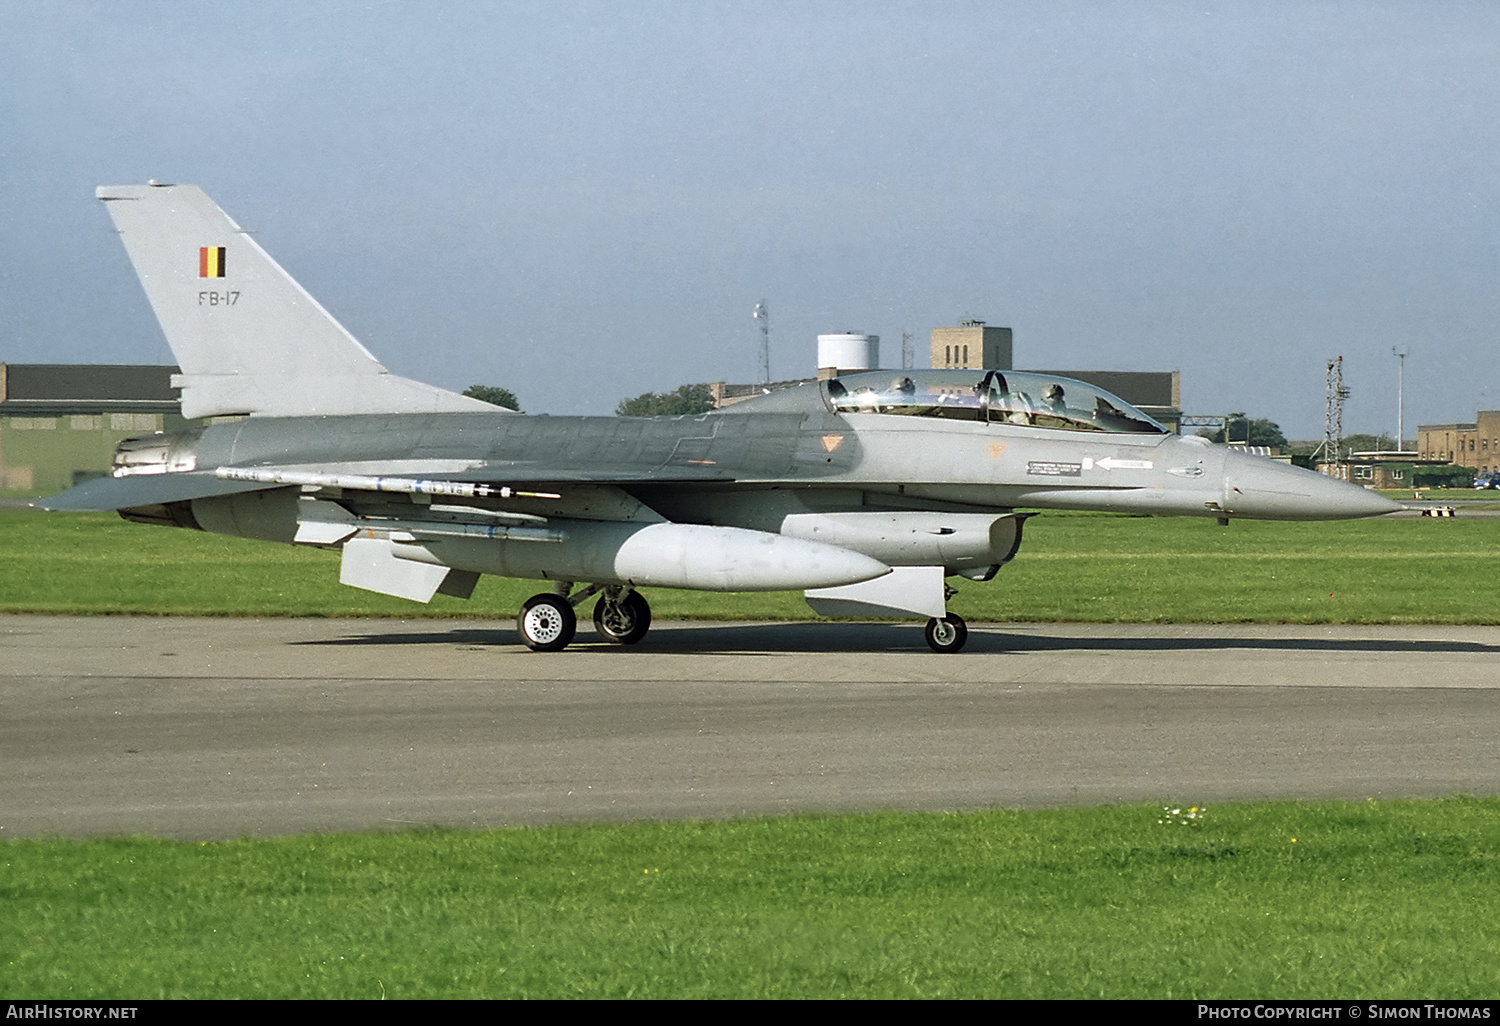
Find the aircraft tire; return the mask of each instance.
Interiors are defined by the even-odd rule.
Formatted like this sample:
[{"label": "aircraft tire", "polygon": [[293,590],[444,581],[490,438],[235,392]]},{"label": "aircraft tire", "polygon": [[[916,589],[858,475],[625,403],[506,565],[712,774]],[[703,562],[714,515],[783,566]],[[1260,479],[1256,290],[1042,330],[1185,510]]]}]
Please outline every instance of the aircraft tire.
[{"label": "aircraft tire", "polygon": [[561,651],[573,640],[577,625],[576,614],[567,599],[553,594],[542,594],[531,597],[522,607],[517,617],[517,629],[524,644],[534,651]]},{"label": "aircraft tire", "polygon": [[633,645],[643,639],[649,630],[651,622],[651,613],[648,601],[637,592],[632,591],[618,602],[612,602],[606,597],[601,597],[594,606],[593,618],[596,631],[603,640],[620,645]]},{"label": "aircraft tire", "polygon": [[965,621],[956,614],[950,613],[943,618],[929,618],[925,631],[926,642],[932,650],[939,653],[950,653],[959,651],[965,646],[968,633]]}]

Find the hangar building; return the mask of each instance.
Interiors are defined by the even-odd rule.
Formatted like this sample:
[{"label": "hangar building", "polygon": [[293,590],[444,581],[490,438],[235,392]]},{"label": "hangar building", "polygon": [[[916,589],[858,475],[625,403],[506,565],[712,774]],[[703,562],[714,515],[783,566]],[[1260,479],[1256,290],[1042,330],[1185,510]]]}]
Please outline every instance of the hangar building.
[{"label": "hangar building", "polygon": [[55,494],[87,479],[108,473],[114,449],[123,438],[181,427],[187,422],[180,416],[180,401],[169,380],[176,366],[0,364],[0,491],[28,494]]}]

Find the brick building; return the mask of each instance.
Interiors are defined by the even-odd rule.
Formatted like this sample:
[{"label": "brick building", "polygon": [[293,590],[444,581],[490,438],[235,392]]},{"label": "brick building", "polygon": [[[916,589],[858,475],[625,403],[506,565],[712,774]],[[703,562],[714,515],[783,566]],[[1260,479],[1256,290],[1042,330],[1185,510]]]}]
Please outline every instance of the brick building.
[{"label": "brick building", "polygon": [[1477,411],[1475,422],[1425,425],[1418,426],[1418,455],[1422,460],[1441,460],[1479,472],[1500,470],[1500,410]]}]

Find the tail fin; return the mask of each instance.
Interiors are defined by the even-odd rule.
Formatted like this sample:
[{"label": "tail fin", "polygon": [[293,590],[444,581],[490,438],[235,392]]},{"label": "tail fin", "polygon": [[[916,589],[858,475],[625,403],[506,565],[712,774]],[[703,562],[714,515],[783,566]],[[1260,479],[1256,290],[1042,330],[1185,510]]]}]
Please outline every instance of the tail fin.
[{"label": "tail fin", "polygon": [[172,382],[182,388],[183,415],[190,418],[236,414],[274,416],[373,413],[496,411],[496,406],[390,373],[197,186],[153,185],[99,187],[95,195],[105,202],[182,372]]}]

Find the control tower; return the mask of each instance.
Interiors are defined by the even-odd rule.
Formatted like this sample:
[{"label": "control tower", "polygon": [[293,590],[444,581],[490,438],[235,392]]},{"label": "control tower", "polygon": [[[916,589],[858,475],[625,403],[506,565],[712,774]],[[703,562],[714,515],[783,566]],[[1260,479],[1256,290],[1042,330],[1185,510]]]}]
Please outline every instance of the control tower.
[{"label": "control tower", "polygon": [[939,327],[931,330],[931,367],[940,369],[955,368],[994,369],[1007,370],[1012,368],[1012,329],[1008,327],[987,326],[984,321],[965,319],[956,327]]}]

